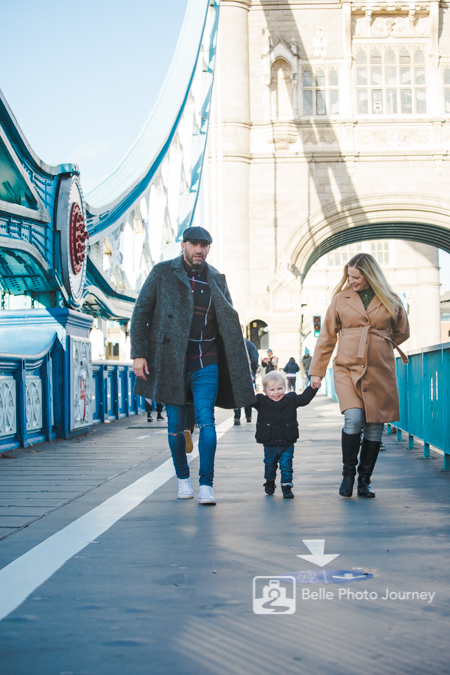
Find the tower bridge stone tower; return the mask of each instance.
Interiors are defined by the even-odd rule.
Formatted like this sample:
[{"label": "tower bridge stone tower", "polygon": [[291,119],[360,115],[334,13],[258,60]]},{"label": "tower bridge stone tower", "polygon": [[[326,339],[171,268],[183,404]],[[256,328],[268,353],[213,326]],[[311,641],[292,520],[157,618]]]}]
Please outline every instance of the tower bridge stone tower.
[{"label": "tower bridge stone tower", "polygon": [[210,131],[205,216],[218,244],[213,255],[227,277],[235,304],[245,325],[259,321],[268,325],[270,345],[282,359],[299,355],[313,314],[324,313],[345,261],[360,241],[363,249],[376,254],[396,290],[402,293],[410,311],[414,335],[408,346],[414,348],[440,342],[438,246],[450,250],[446,235],[450,221],[450,203],[446,198],[450,175],[450,9],[438,2],[384,4],[345,0],[222,0],[218,60]]}]

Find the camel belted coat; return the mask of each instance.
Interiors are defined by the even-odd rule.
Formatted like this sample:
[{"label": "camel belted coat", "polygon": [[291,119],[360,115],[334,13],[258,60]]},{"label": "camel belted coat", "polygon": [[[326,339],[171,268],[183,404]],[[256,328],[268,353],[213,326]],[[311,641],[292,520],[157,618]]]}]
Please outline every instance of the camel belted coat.
[{"label": "camel belted coat", "polygon": [[[191,325],[194,313],[194,303],[189,281],[181,257],[159,263],[154,267],[144,283],[133,312],[130,335],[131,339],[131,358],[145,358],[150,372],[146,379],[136,378],[134,393],[164,404],[182,406],[186,401],[184,368]],[[237,408],[250,405],[256,400],[253,387],[249,360],[241,329],[238,315],[232,304],[225,277],[212,266],[205,264],[210,293],[216,314],[219,376],[219,386],[216,405],[225,408]]]},{"label": "camel belted coat", "polygon": [[342,413],[351,407],[365,410],[366,421],[370,423],[382,423],[398,421],[400,416],[395,359],[393,351],[396,345],[403,343],[409,336],[409,322],[405,311],[402,307],[394,321],[376,295],[366,311],[359,295],[351,288],[347,288],[336,295],[332,301],[327,312],[309,369],[309,375],[324,377],[339,335],[338,350],[333,366],[335,387]]}]

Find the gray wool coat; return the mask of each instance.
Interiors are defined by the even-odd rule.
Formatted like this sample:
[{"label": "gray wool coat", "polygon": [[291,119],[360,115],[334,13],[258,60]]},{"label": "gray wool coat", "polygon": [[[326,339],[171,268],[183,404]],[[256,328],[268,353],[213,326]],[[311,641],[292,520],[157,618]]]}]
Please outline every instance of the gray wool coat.
[{"label": "gray wool coat", "polygon": [[[194,303],[189,281],[183,263],[183,256],[155,265],[145,282],[135,305],[131,323],[131,358],[146,358],[150,374],[145,379],[137,377],[134,390],[137,395],[170,405],[184,405],[186,401],[184,379],[184,369],[190,329],[194,313]],[[206,263],[206,273],[217,320],[218,334],[217,340],[219,352],[219,386],[216,405],[225,408],[238,408],[253,404],[255,398],[248,356],[241,330],[238,314],[233,308],[225,277],[213,267]]]}]

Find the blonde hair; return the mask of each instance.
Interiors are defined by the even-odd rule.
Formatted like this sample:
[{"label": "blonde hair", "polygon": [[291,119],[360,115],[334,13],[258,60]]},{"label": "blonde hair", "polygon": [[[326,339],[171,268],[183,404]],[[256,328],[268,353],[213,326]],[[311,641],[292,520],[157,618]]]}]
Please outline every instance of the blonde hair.
[{"label": "blonde hair", "polygon": [[282,382],[285,388],[287,387],[287,380],[285,374],[278,371],[271,371],[263,377],[262,381],[262,385],[264,390],[266,389],[266,385],[271,381],[275,381]]},{"label": "blonde hair", "polygon": [[350,287],[348,281],[348,268],[353,267],[359,270],[363,275],[394,321],[402,308],[402,304],[400,299],[393,291],[380,267],[374,257],[366,253],[359,253],[346,263],[342,279],[333,291],[333,298],[340,292]]}]

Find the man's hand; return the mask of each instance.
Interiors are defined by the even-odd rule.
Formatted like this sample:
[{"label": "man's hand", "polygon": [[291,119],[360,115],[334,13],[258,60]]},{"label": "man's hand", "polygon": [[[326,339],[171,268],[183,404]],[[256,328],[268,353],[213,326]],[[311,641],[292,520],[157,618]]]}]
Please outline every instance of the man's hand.
[{"label": "man's hand", "polygon": [[133,370],[136,376],[147,380],[145,374],[149,375],[149,372],[147,362],[145,358],[137,358],[133,360]]},{"label": "man's hand", "polygon": [[321,386],[322,377],[315,376],[311,376],[310,381],[311,387],[314,389],[319,389]]}]

